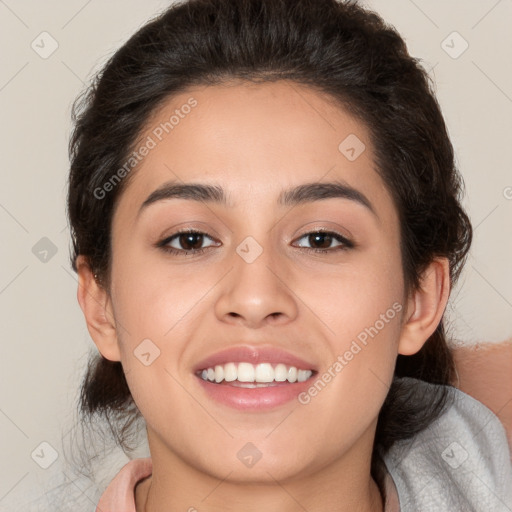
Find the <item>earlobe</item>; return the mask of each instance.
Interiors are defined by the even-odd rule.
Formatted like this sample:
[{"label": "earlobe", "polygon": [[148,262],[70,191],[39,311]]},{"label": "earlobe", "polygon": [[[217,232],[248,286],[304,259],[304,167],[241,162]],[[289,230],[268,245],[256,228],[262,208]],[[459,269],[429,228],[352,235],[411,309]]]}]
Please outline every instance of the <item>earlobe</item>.
[{"label": "earlobe", "polygon": [[102,356],[111,361],[120,361],[120,354],[114,317],[109,294],[96,280],[85,256],[79,255],[76,260],[77,271],[78,275],[78,283],[77,298],[84,315],[90,335]]},{"label": "earlobe", "polygon": [[397,352],[402,355],[411,355],[417,353],[436,329],[441,320],[449,298],[450,288],[449,262],[447,258],[436,258],[427,268],[423,274],[419,289],[412,294],[407,305],[407,312],[408,318],[404,319]]}]

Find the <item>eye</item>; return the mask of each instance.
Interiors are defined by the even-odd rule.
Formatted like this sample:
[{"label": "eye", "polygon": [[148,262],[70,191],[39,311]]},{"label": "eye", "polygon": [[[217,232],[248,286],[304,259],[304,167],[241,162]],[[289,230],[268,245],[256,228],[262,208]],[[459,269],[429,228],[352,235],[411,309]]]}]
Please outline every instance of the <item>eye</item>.
[{"label": "eye", "polygon": [[[157,243],[157,247],[170,254],[181,256],[202,254],[207,248],[212,246],[203,247],[204,240],[208,239],[213,241],[214,239],[206,233],[195,230],[181,230],[169,236]],[[338,233],[329,231],[319,230],[304,234],[297,240],[306,239],[313,247],[298,246],[303,249],[319,253],[326,253],[349,249],[355,247],[354,243]],[[338,242],[338,245],[331,247],[332,242]]]},{"label": "eye", "polygon": [[213,238],[206,234],[206,233],[194,230],[181,230],[171,235],[158,243],[157,246],[167,252],[175,255],[200,254],[205,251],[208,247],[203,247],[203,242],[207,239],[213,240]]},{"label": "eye", "polygon": [[[321,230],[307,233],[300,237],[299,240],[306,238],[308,243],[314,246],[320,246],[320,248],[310,247],[302,247],[307,250],[321,253],[325,253],[349,249],[354,247],[354,243],[338,233],[329,231]],[[335,241],[339,242],[339,245],[329,248],[334,240]]]}]

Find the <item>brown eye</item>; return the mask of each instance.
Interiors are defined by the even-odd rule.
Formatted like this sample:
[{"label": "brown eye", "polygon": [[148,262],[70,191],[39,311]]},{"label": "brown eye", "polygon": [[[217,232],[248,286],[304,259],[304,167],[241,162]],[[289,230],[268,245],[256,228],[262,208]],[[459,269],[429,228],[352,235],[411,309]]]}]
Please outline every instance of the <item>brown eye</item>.
[{"label": "brown eye", "polygon": [[308,234],[308,242],[315,248],[327,249],[331,246],[333,238],[332,235],[327,234],[323,233],[317,233],[313,234]]},{"label": "brown eye", "polygon": [[204,252],[209,246],[203,248],[203,244],[206,239],[214,240],[213,238],[202,232],[190,230],[191,231],[180,231],[166,238],[156,245],[168,253],[179,255],[196,254]]},{"label": "brown eye", "polygon": [[185,250],[197,250],[202,248],[203,240],[203,234],[197,233],[183,233],[178,235],[176,239],[181,247]]},{"label": "brown eye", "polygon": [[[307,241],[312,247],[307,247],[301,246],[302,248],[318,252],[324,252],[322,253],[333,252],[339,250],[345,250],[354,247],[353,243],[338,233],[325,231],[309,232],[302,236],[299,240],[303,239],[307,239]],[[338,245],[332,246],[332,242],[338,242]]]}]

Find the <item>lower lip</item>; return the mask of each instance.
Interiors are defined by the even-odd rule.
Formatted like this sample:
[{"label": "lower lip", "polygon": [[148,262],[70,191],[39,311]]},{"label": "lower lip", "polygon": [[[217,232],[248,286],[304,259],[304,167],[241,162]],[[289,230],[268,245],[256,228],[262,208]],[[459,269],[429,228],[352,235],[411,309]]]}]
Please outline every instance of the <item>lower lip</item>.
[{"label": "lower lip", "polygon": [[233,408],[241,410],[265,410],[272,409],[285,404],[297,398],[298,395],[309,387],[315,374],[304,382],[287,383],[285,382],[266,387],[252,388],[245,388],[218,384],[206,381],[196,375],[195,377],[199,380],[200,384],[209,396],[218,402]]}]

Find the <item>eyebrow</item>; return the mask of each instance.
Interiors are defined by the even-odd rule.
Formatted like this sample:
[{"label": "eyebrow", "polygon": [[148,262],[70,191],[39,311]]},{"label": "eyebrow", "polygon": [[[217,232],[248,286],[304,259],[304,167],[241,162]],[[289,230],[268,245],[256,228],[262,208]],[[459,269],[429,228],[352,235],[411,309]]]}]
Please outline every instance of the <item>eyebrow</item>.
[{"label": "eyebrow", "polygon": [[[338,198],[350,200],[360,204],[370,211],[377,219],[379,218],[374,207],[368,198],[360,191],[342,181],[333,181],[329,182],[314,182],[302,184],[287,190],[282,190],[278,197],[278,205],[283,206],[292,206],[334,198]],[[175,181],[165,183],[150,194],[142,204],[137,215],[149,206],[159,201],[171,199],[182,199],[219,204],[232,207],[228,202],[228,198],[224,189],[217,185],[197,183],[179,183]]]}]

